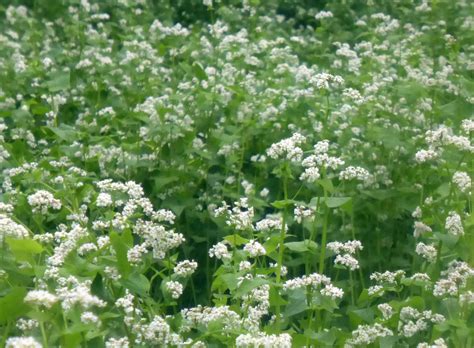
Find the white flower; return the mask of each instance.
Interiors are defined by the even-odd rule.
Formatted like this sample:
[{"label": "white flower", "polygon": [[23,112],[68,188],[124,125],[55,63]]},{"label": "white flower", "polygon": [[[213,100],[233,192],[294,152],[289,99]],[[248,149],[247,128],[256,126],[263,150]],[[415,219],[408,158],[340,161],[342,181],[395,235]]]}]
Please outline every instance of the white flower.
[{"label": "white flower", "polygon": [[268,156],[274,159],[285,159],[289,160],[293,162],[300,162],[302,158],[303,154],[303,150],[298,146],[306,141],[305,137],[298,133],[295,133],[289,138],[284,139],[276,143],[272,144],[270,148],[266,151]]},{"label": "white flower", "polygon": [[305,170],[300,176],[299,178],[301,181],[305,181],[309,183],[313,183],[320,178],[320,173],[317,167],[309,167],[305,169]]},{"label": "white flower", "polygon": [[108,348],[129,348],[129,342],[127,337],[124,337],[120,338],[109,338],[105,343],[105,347]]},{"label": "white flower", "polygon": [[244,247],[244,251],[248,252],[251,257],[253,257],[262,256],[266,254],[266,251],[264,247],[258,242],[254,240],[250,240]]},{"label": "white flower", "polygon": [[220,242],[216,244],[209,250],[209,255],[210,257],[214,257],[218,259],[230,259],[231,255],[227,248],[227,246],[223,243],[225,242]]},{"label": "white flower", "polygon": [[419,163],[423,163],[436,158],[438,157],[438,153],[433,150],[419,150],[415,155],[415,160]]},{"label": "white flower", "polygon": [[435,246],[433,245],[427,245],[421,242],[417,244],[415,252],[430,262],[434,262],[436,260],[437,254],[437,250]]},{"label": "white flower", "polygon": [[103,192],[99,194],[96,201],[96,205],[99,207],[107,207],[112,205],[113,201],[111,195],[107,193]]},{"label": "white flower", "polygon": [[372,325],[359,325],[357,329],[354,332],[353,330],[351,339],[346,341],[346,347],[350,347],[360,345],[368,345],[375,342],[379,337],[393,336],[393,332],[389,329],[378,323],[376,323]]},{"label": "white flower", "polygon": [[29,291],[27,295],[25,296],[24,301],[28,303],[40,306],[44,306],[46,308],[51,308],[58,300],[57,296],[54,295],[44,290],[31,290],[33,291]]},{"label": "white flower", "polygon": [[346,267],[350,269],[351,270],[355,270],[359,268],[359,263],[357,259],[356,259],[352,256],[348,254],[343,254],[341,255],[337,255],[334,262],[335,265],[341,265]]},{"label": "white flower", "polygon": [[414,226],[414,237],[417,238],[421,236],[423,234],[432,232],[432,229],[427,225],[422,222],[418,221],[415,221]]},{"label": "white flower", "polygon": [[235,343],[237,348],[250,348],[261,347],[284,348],[292,348],[292,338],[289,334],[285,333],[281,334],[268,334],[261,332],[256,333],[249,334],[242,334],[237,337]]},{"label": "white flower", "polygon": [[464,229],[461,222],[461,217],[456,212],[452,211],[451,211],[446,219],[445,226],[446,230],[451,234],[455,236],[465,235],[464,234]]},{"label": "white flower", "polygon": [[331,18],[333,17],[333,13],[329,11],[320,11],[315,15],[315,19],[319,20],[327,18]]},{"label": "white flower", "polygon": [[176,274],[180,276],[188,276],[194,273],[198,266],[197,262],[193,260],[186,260],[179,262],[174,268],[175,275]]},{"label": "white flower", "polygon": [[99,323],[99,318],[93,313],[88,311],[81,313],[81,321],[85,324],[95,324]]},{"label": "white flower", "polygon": [[381,305],[380,303],[377,307],[382,314],[384,320],[387,320],[391,318],[393,314],[393,308],[387,303],[382,303]]},{"label": "white flower", "polygon": [[33,207],[33,212],[40,212],[45,215],[49,207],[53,209],[57,210],[61,209],[61,200],[55,199],[53,195],[49,192],[45,190],[40,190],[30,195],[27,198],[29,205]]},{"label": "white flower", "polygon": [[6,342],[5,348],[42,348],[42,345],[38,342],[32,337],[10,337]]},{"label": "white flower", "polygon": [[356,179],[360,181],[365,181],[369,180],[371,176],[369,172],[365,169],[361,167],[359,167],[350,166],[345,169],[339,173],[339,179],[342,180],[351,180]]},{"label": "white flower", "polygon": [[166,283],[166,289],[170,292],[171,296],[173,299],[177,299],[182,295],[183,291],[183,285],[180,283],[176,281],[170,281]]},{"label": "white flower", "polygon": [[28,232],[24,226],[17,223],[10,218],[0,213],[0,244],[3,243],[4,237],[12,237],[18,239],[23,239],[29,236]]},{"label": "white flower", "polygon": [[466,193],[470,192],[471,188],[472,188],[472,184],[470,176],[465,172],[459,172],[459,171],[454,173],[453,178],[453,183],[458,187],[460,191]]}]

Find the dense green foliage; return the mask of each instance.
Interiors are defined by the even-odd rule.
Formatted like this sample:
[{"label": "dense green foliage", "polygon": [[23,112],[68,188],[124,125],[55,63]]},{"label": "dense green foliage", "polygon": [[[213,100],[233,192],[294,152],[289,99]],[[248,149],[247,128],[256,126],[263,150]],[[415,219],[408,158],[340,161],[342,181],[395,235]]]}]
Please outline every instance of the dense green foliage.
[{"label": "dense green foliage", "polygon": [[190,0],[60,0],[5,1],[0,1],[0,160],[2,183],[0,195],[0,345],[10,347],[330,347],[473,347],[474,341],[474,227],[472,177],[474,173],[474,2],[458,0],[338,1]]}]

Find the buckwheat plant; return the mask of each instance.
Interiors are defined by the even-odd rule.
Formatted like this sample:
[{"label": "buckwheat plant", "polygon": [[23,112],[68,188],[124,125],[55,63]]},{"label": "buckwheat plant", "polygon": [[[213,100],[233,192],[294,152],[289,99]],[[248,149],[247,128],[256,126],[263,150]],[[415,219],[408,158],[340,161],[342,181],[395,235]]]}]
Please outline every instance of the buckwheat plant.
[{"label": "buckwheat plant", "polygon": [[91,0],[40,1],[12,0],[0,3],[0,347],[95,347],[118,348],[143,347],[439,347],[474,347],[474,222],[473,209],[474,143],[474,2],[465,0],[332,1],[182,0],[171,1]]}]

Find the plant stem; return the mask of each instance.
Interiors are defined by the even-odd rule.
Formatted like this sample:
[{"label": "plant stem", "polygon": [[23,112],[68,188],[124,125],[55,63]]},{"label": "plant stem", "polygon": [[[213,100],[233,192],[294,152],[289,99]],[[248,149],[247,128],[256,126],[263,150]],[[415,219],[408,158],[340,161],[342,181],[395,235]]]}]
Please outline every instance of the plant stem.
[{"label": "plant stem", "polygon": [[326,250],[327,236],[327,232],[329,216],[330,209],[327,206],[327,192],[326,188],[322,188],[324,189],[324,200],[326,205],[323,223],[322,237],[321,244],[321,248],[319,264],[319,274],[323,274],[325,266],[325,256]]},{"label": "plant stem", "polygon": [[[283,265],[284,247],[284,242],[286,235],[286,205],[283,211],[282,222],[281,232],[280,233],[279,250],[277,266],[276,275],[276,280],[277,286],[280,286],[281,280],[281,269]],[[285,172],[283,178],[283,183],[284,199],[286,202],[288,195],[287,190],[287,182],[286,167]],[[276,322],[279,323],[280,311],[280,304],[278,304],[276,308],[276,318],[277,316]]]},{"label": "plant stem", "polygon": [[44,347],[49,347],[48,341],[47,339],[46,332],[44,326],[44,324],[41,320],[40,323],[40,328],[42,336]]}]

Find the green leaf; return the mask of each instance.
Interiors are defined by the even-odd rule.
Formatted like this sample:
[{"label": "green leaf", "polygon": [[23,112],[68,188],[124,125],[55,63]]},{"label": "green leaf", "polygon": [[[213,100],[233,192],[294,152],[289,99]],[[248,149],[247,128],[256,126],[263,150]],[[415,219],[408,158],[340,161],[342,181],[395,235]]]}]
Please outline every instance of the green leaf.
[{"label": "green leaf", "polygon": [[262,285],[270,283],[266,280],[261,278],[254,278],[256,279],[247,280],[249,279],[244,280],[238,289],[235,293],[235,297],[240,297],[246,294],[252,290]]},{"label": "green leaf", "polygon": [[68,89],[70,88],[70,72],[68,71],[59,71],[51,74],[51,79],[45,83],[50,92],[56,92]]},{"label": "green leaf", "polygon": [[391,348],[395,346],[395,347],[397,346],[396,344],[399,339],[399,337],[397,336],[384,336],[386,337],[381,337],[379,340],[380,344],[380,348]]},{"label": "green leaf", "polygon": [[284,208],[292,205],[296,203],[296,201],[292,200],[279,200],[271,203],[272,206],[278,209],[284,209]]},{"label": "green leaf", "polygon": [[13,287],[6,296],[0,298],[0,323],[4,324],[10,321],[15,321],[15,319],[27,313],[30,308],[24,302],[24,298],[27,292],[27,289],[23,287]]},{"label": "green leaf", "polygon": [[72,142],[73,140],[77,139],[78,131],[74,127],[64,124],[62,124],[57,127],[48,127],[51,131],[55,133],[60,139],[68,142]]},{"label": "green leaf", "polygon": [[325,201],[326,205],[330,208],[335,208],[345,206],[352,202],[352,198],[350,197],[329,197],[325,199]]},{"label": "green leaf", "polygon": [[288,304],[285,309],[284,315],[287,316],[292,316],[300,313],[303,312],[309,308],[307,304],[306,293],[304,289],[298,289],[291,291],[288,298]]},{"label": "green leaf", "polygon": [[[127,278],[131,270],[131,266],[130,265],[127,256],[127,252],[130,246],[123,240],[125,240],[124,236],[120,236],[114,231],[110,233],[110,237],[111,243],[115,251],[117,260],[117,267],[119,271],[124,278]],[[126,233],[128,232],[124,232],[124,234]]]},{"label": "green leaf", "polygon": [[317,249],[317,245],[318,244],[313,241],[307,240],[303,241],[295,242],[289,242],[284,244],[289,250],[297,252],[301,252],[314,251]]},{"label": "green leaf", "polygon": [[331,180],[326,178],[327,179],[320,179],[316,181],[319,185],[325,189],[330,193],[334,193],[335,190]]},{"label": "green leaf", "polygon": [[15,256],[16,260],[26,261],[31,260],[32,255],[39,254],[43,251],[43,247],[39,243],[32,239],[22,239],[6,238],[6,241],[10,249]]},{"label": "green leaf", "polygon": [[229,235],[223,238],[223,239],[227,241],[233,246],[237,246],[242,245],[248,243],[249,240],[244,238],[237,234],[232,234],[234,235]]},{"label": "green leaf", "polygon": [[141,296],[145,296],[149,290],[150,288],[150,283],[147,277],[142,274],[138,273],[132,273],[128,278],[121,281],[122,285],[134,293]]},{"label": "green leaf", "polygon": [[206,73],[200,64],[196,62],[194,62],[192,66],[194,72],[196,76],[199,80],[207,80],[207,78],[208,78]]}]

